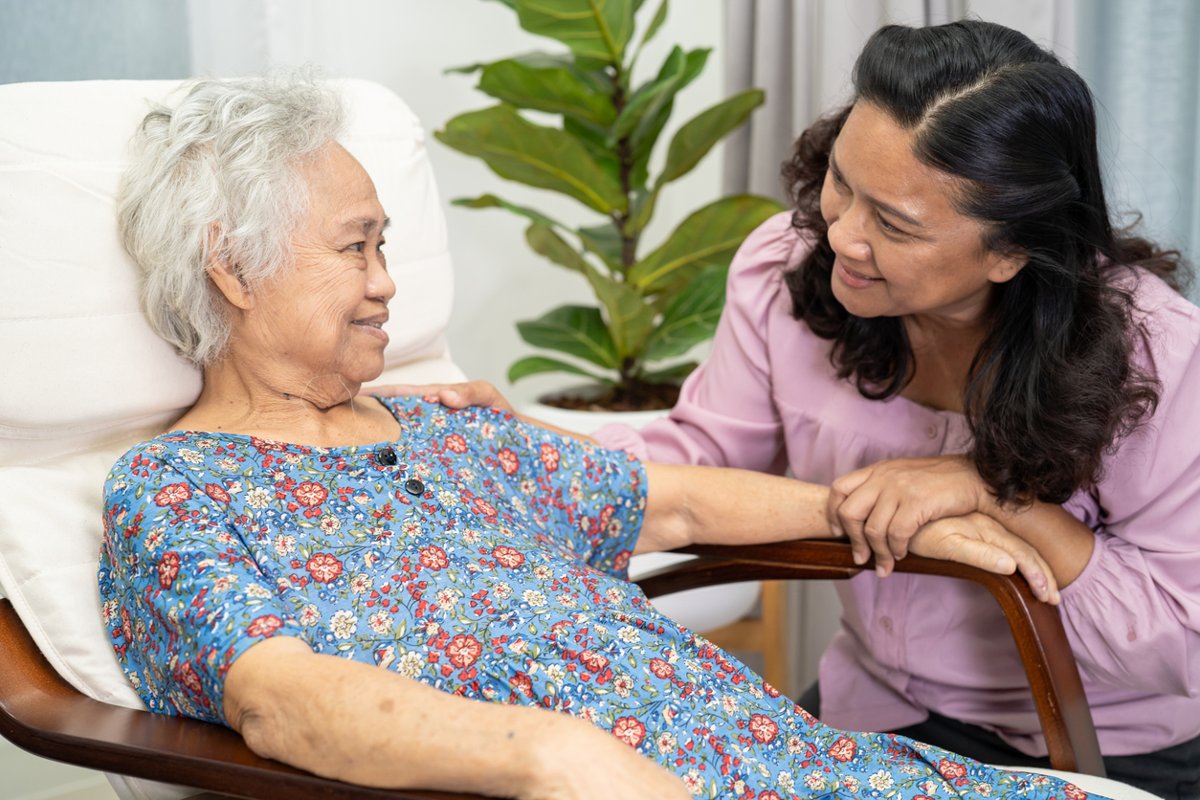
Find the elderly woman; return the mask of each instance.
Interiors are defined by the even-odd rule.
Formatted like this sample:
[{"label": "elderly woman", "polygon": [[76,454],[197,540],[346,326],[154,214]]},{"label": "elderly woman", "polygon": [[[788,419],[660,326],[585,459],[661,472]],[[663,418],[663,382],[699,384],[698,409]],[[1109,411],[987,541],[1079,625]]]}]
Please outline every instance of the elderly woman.
[{"label": "elderly woman", "polygon": [[[1200,311],[1179,294],[1180,256],[1113,226],[1103,187],[1092,98],[1082,78],[1019,32],[978,20],[925,28],[886,26],[868,40],[854,69],[854,99],[804,131],[784,172],[795,208],[764,223],[742,246],[730,269],[727,300],[710,356],[688,379],[672,414],[638,431],[608,428],[597,439],[656,461],[791,472],[800,479],[833,484],[831,519],[851,537],[861,564],[873,552],[878,570],[839,584],[843,626],[821,661],[819,681],[798,702],[826,722],[846,729],[896,731],[995,763],[1045,765],[1046,748],[1016,651],[992,599],[974,586],[918,575],[886,575],[924,519],[976,511],[987,513],[1035,546],[1051,565],[1062,592],[1061,614],[1078,660],[1109,774],[1167,798],[1200,799],[1200,446]],[[487,391],[467,399],[494,402]]]},{"label": "elderly woman", "polygon": [[[156,330],[203,370],[203,393],[172,430],[132,449],[115,464],[107,484],[100,586],[116,654],[149,709],[228,724],[258,753],[346,781],[382,787],[429,787],[525,798],[780,797],[872,788],[900,797],[1017,793],[1024,797],[1063,796],[1057,780],[1001,772],[904,738],[845,734],[822,725],[726,654],[657,613],[625,575],[629,554],[699,542],[747,542],[827,534],[824,487],[750,472],[650,464],[522,422],[500,409],[448,410],[429,400],[359,398],[359,387],[382,371],[389,298],[396,292],[383,255],[387,218],[366,172],[336,141],[340,116],[335,99],[309,82],[200,81],[177,108],[153,110],[138,133],[117,209],[124,242],[144,273],[144,309]],[[1043,579],[1046,566],[1027,546],[979,516],[931,523],[912,539],[913,550]]]}]

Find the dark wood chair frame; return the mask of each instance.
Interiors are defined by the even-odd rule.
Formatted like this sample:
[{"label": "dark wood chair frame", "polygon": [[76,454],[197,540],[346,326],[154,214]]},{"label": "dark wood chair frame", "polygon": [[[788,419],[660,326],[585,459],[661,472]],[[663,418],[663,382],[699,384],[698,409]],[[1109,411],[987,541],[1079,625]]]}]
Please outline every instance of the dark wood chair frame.
[{"label": "dark wood chair frame", "polygon": [[[311,800],[327,798],[389,798],[393,800],[480,800],[474,794],[370,789],[323,778],[253,754],[238,734],[221,726],[112,706],[82,695],[58,676],[36,647],[9,601],[0,599],[0,735],[39,756],[98,770],[197,788],[197,797],[288,798]],[[982,584],[1000,603],[1022,658],[1054,768],[1104,776],[1104,767],[1081,680],[1057,610],[1036,600],[1022,577],[996,575],[954,563],[912,556],[898,563],[897,571],[962,578]],[[697,587],[747,580],[846,579],[859,572],[844,541],[814,540],[739,547],[698,546],[683,550],[700,557],[645,575],[639,582],[651,597]]]}]

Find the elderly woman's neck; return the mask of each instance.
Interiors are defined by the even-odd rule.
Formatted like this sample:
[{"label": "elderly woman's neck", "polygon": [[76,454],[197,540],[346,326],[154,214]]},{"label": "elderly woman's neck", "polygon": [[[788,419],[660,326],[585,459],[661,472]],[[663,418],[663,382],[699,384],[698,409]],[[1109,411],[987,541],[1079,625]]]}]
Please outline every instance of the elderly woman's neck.
[{"label": "elderly woman's neck", "polygon": [[373,398],[357,397],[359,384],[349,385],[341,377],[296,379],[285,375],[240,369],[226,361],[205,368],[203,389],[196,403],[173,427],[181,429],[239,433],[294,443],[328,447],[370,443],[395,440],[400,432],[399,425],[389,411]]}]

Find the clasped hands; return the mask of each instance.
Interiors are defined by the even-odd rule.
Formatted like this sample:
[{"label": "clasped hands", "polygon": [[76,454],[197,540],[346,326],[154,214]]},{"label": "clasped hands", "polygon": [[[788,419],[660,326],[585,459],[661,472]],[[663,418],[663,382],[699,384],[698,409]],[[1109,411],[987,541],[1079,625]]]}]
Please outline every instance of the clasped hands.
[{"label": "clasped hands", "polygon": [[[879,577],[887,577],[908,553],[962,563],[999,574],[1022,573],[1037,599],[1056,605],[1060,599],[1054,572],[1036,548],[996,520],[999,505],[969,461],[961,455],[886,460],[838,477],[831,485],[826,514],[832,533],[849,538],[855,563],[863,565],[874,555],[874,568]],[[381,394],[422,394],[449,407],[489,406],[512,411],[511,405],[493,385],[483,380],[455,384],[374,386],[365,391]]]},{"label": "clasped hands", "polygon": [[854,563],[863,565],[874,555],[875,572],[885,578],[908,553],[968,564],[994,573],[1009,574],[1020,570],[1038,599],[1056,605],[1060,598],[1053,571],[1037,549],[994,518],[1000,506],[969,461],[963,455],[886,460],[846,474],[832,482],[826,513],[832,532],[850,539]]}]

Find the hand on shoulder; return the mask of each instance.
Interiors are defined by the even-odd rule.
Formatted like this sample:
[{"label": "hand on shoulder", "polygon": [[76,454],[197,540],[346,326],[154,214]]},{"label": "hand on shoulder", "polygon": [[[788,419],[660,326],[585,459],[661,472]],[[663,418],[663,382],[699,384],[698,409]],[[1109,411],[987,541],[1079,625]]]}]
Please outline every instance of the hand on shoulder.
[{"label": "hand on shoulder", "polygon": [[389,396],[417,395],[431,398],[450,408],[459,409],[474,406],[490,407],[512,412],[512,405],[495,386],[488,381],[476,380],[457,383],[429,384],[394,384],[366,387],[362,390],[362,394]]}]

